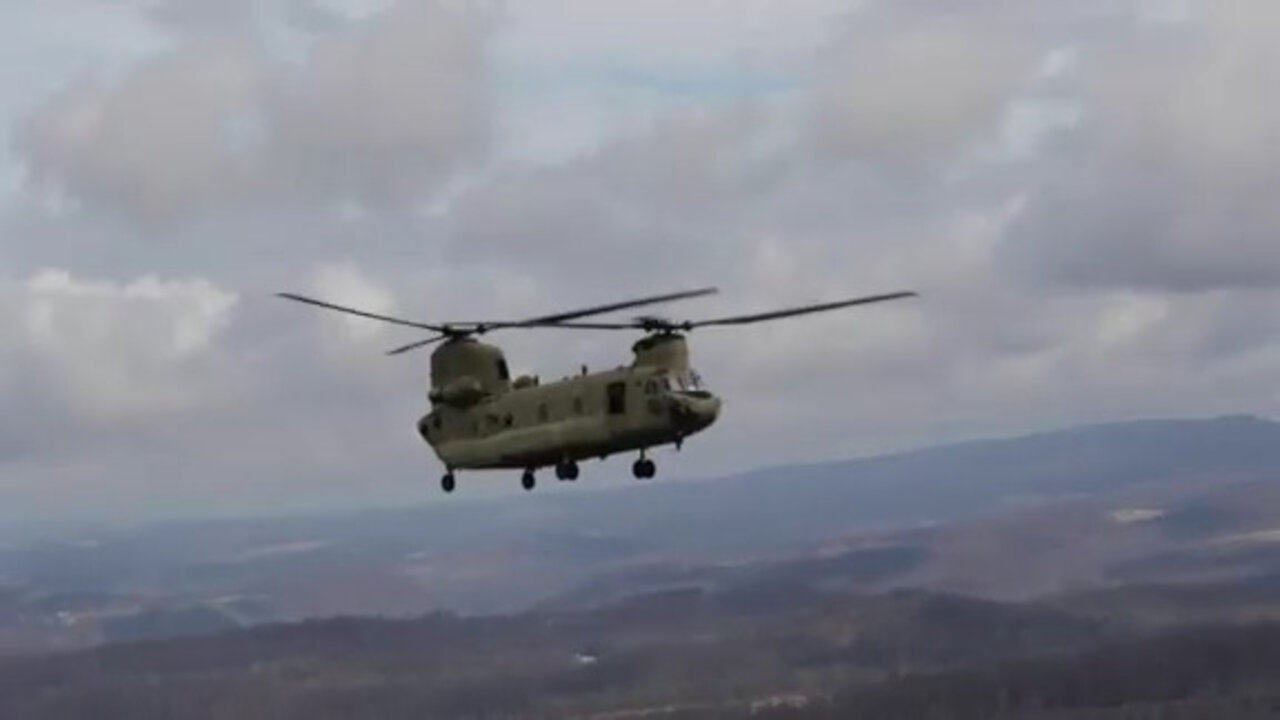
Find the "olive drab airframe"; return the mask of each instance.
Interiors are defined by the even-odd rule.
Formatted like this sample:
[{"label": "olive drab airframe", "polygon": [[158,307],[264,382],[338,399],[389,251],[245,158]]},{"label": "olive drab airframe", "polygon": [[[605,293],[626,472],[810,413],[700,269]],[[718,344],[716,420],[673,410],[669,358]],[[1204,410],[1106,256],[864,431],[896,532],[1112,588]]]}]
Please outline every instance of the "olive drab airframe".
[{"label": "olive drab airframe", "polygon": [[[709,320],[674,322],[649,315],[622,322],[577,322],[578,318],[644,305],[712,294],[714,287],[627,301],[519,321],[432,324],[379,315],[289,293],[278,293],[281,297],[355,315],[435,332],[435,336],[389,351],[394,355],[439,342],[430,359],[429,410],[417,422],[417,431],[447,469],[440,483],[445,492],[454,491],[456,470],[520,469],[525,490],[534,489],[536,470],[551,467],[562,482],[578,479],[580,461],[629,452],[639,452],[631,470],[636,478],[652,478],[657,470],[645,450],[668,445],[680,447],[687,438],[708,428],[720,415],[722,400],[710,391],[690,361],[686,334],[698,327],[740,325],[916,295],[910,291]],[[581,372],[546,383],[536,376],[511,377],[504,351],[474,337],[501,328],[567,328],[605,330],[639,329],[647,333],[633,344],[630,364],[590,373],[584,365]]]}]

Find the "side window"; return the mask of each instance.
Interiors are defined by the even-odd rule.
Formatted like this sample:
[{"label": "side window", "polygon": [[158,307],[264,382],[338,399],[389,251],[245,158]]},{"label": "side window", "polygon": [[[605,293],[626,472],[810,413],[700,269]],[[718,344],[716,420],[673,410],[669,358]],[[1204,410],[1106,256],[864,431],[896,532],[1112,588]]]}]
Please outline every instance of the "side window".
[{"label": "side window", "polygon": [[607,385],[606,388],[607,412],[612,415],[624,414],[626,411],[626,382],[615,382]]}]

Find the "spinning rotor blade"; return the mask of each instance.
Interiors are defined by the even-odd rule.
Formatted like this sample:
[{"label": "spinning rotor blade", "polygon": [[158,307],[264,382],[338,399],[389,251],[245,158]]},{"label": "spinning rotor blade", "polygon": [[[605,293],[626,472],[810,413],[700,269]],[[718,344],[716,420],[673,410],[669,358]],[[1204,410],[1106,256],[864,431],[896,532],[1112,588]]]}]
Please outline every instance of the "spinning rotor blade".
[{"label": "spinning rotor blade", "polygon": [[552,327],[580,329],[605,330],[640,329],[646,330],[661,329],[690,330],[697,327],[711,326],[740,325],[818,312],[833,310],[856,305],[867,304],[908,297],[916,297],[917,293],[908,291],[864,297],[848,300],[809,305],[760,313],[695,321],[668,321],[655,318],[638,318],[628,322],[614,323],[559,323]]},{"label": "spinning rotor blade", "polygon": [[873,303],[908,297],[918,296],[913,292],[900,292],[888,294],[864,297],[850,300],[824,303],[754,314],[712,319],[679,324],[683,327],[688,328],[707,326],[736,325],[752,323],[838,309],[857,305]]},{"label": "spinning rotor blade", "polygon": [[447,338],[487,332],[494,329],[507,328],[555,326],[562,322],[588,316],[646,305],[702,296],[717,293],[718,289],[709,287],[699,289],[652,296],[541,316],[521,321],[494,321],[433,324],[412,321],[369,312],[291,293],[276,293],[280,297],[353,315],[436,332],[435,336],[390,350],[387,355],[396,355],[434,343]]},{"label": "spinning rotor blade", "polygon": [[630,330],[645,327],[638,321],[627,321],[614,323],[604,322],[564,322],[560,323],[531,325],[527,326],[533,328],[557,328],[578,329],[601,330]]},{"label": "spinning rotor blade", "polygon": [[442,334],[396,348],[386,352],[388,356],[396,355],[434,343],[444,339],[449,335]]},{"label": "spinning rotor blade", "polygon": [[311,298],[291,293],[277,293],[278,297],[284,298],[358,316],[379,320],[395,324],[441,332],[446,330],[443,326],[416,322],[372,313]]},{"label": "spinning rotor blade", "polygon": [[486,323],[482,325],[487,328],[522,327],[531,327],[547,325],[558,325],[564,322],[578,318],[646,305],[715,294],[719,290],[710,287],[695,290],[679,292],[608,304],[585,309],[548,315],[518,322],[500,323]]}]

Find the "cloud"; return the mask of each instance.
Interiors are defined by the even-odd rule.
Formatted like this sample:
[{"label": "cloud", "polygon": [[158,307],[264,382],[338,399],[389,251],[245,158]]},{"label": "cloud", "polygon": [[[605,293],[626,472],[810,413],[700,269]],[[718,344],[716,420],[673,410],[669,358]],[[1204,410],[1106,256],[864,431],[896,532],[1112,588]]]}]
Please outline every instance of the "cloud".
[{"label": "cloud", "polygon": [[1089,288],[1135,287],[1186,293],[1228,288],[1274,288],[1280,285],[1280,256],[1274,230],[1280,221],[1271,186],[1280,169],[1280,78],[1273,70],[1280,62],[1280,51],[1272,39],[1280,28],[1280,8],[1268,3],[1230,0],[1199,5],[1196,12],[1134,27],[1129,33],[1093,48],[1082,58],[1080,99],[1087,112],[1075,131],[1060,140],[1038,175],[1039,180],[1025,214],[1012,231],[1005,255],[1012,272],[1029,272],[1038,280]]},{"label": "cloud", "polygon": [[71,85],[28,118],[15,134],[16,151],[29,164],[34,182],[96,212],[108,212],[144,228],[172,230],[175,222],[215,214],[235,214],[291,206],[294,212],[323,210],[342,201],[404,209],[424,200],[459,168],[484,155],[489,143],[489,80],[485,49],[489,28],[482,15],[427,2],[403,2],[366,20],[346,24],[311,41],[305,63],[297,68],[276,58],[252,34],[198,34],[147,60],[118,80],[90,79]]},{"label": "cloud", "polygon": [[516,55],[540,71],[550,68],[568,69],[570,80],[628,69],[648,78],[665,77],[674,81],[716,73],[766,72],[808,62],[814,47],[829,39],[833,28],[860,10],[863,3],[846,0],[794,0],[785,4],[764,0],[653,0],[643,3],[605,5],[591,0],[517,0],[506,3],[511,31],[503,44],[504,51]]},{"label": "cloud", "polygon": [[[310,315],[279,321],[290,309],[284,301],[246,296],[198,278],[137,277],[124,283],[88,278],[52,268],[0,285],[5,311],[0,322],[0,498],[31,516],[117,514],[125,517],[179,511],[252,508],[269,498],[296,505],[349,489],[351,478],[366,470],[381,474],[392,489],[414,478],[394,473],[421,458],[412,430],[424,392],[414,364],[392,364],[378,353],[386,337],[369,337],[368,327],[347,328],[342,318]],[[310,269],[318,288],[350,300],[394,302],[387,290],[352,266],[322,265]],[[306,481],[306,497],[291,498]]]},{"label": "cloud", "polygon": [[235,306],[236,296],[201,280],[164,281],[149,275],[122,285],[82,280],[60,270],[47,270],[3,289],[8,298],[4,332],[10,389],[48,394],[70,417],[93,424],[125,423],[142,416],[160,416],[197,410],[218,400],[218,386],[207,376],[209,355]]},{"label": "cloud", "polygon": [[75,202],[84,202],[96,209],[119,211],[150,221],[164,221],[232,198],[242,192],[252,160],[234,150],[228,120],[255,105],[267,79],[251,48],[240,42],[208,42],[185,47],[178,53],[147,61],[119,84],[108,87],[94,82],[78,82],[48,104],[18,132],[17,142],[29,163],[32,180],[38,186],[52,187]]},{"label": "cloud", "polygon": [[204,0],[161,0],[151,3],[141,4],[149,21],[187,33],[212,36],[239,35],[262,31],[265,18],[284,26],[270,29],[309,33],[332,31],[350,18],[330,3],[319,0],[222,0],[215,2]]},{"label": "cloud", "polygon": [[[1280,311],[1262,230],[1273,223],[1261,189],[1272,168],[1269,75],[1249,69],[1271,56],[1246,26],[1267,20],[1258,4],[1216,4],[1199,15],[1136,7],[927,0],[866,4],[845,12],[833,2],[756,3],[732,20],[720,0],[613,7],[567,0],[511,5],[498,23],[408,0],[358,18],[329,9],[317,25],[290,18],[283,3],[250,20],[240,4],[213,9],[185,0],[164,21],[180,33],[173,48],[114,81],[72,86],[25,121],[18,148],[67,206],[27,204],[6,220],[3,254],[12,270],[0,381],[7,505],[57,510],[48,488],[74,495],[101,477],[120,497],[167,498],[174,508],[352,502],[352,477],[362,498],[434,498],[435,463],[412,429],[425,404],[426,355],[382,356],[418,333],[284,302],[271,294],[286,289],[427,321],[514,318],[636,294],[714,283],[722,295],[649,309],[681,320],[903,289],[920,290],[922,298],[746,328],[706,329],[693,333],[693,360],[727,403],[721,422],[673,461],[659,456],[664,475],[699,474],[1126,415],[1268,411],[1280,374],[1274,330]],[[548,377],[628,362],[632,333],[495,331],[515,370]],[[271,34],[286,26],[306,37],[304,61],[291,60]],[[27,317],[42,303],[53,308],[53,341],[39,341]],[[593,482],[627,481],[625,461],[589,470]],[[183,332],[205,340],[177,354]],[[83,507],[114,499],[100,489]],[[1217,126],[1214,107],[1236,109]]]},{"label": "cloud", "polygon": [[874,13],[850,23],[848,31],[828,50],[812,87],[815,107],[811,140],[818,158],[834,154],[896,168],[952,161],[958,152],[996,129],[1006,106],[1027,82],[1039,47],[1032,38],[1012,31],[1007,22],[982,14],[935,11],[912,13],[897,9]]}]

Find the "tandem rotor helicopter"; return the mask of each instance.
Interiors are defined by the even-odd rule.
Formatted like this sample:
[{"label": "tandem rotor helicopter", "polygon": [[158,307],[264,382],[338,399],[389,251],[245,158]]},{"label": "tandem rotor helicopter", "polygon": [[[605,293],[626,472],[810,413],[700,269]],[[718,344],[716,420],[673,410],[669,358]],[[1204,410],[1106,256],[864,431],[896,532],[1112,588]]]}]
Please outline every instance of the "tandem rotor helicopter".
[{"label": "tandem rotor helicopter", "polygon": [[[280,297],[366,318],[434,332],[434,336],[388,351],[391,356],[440,342],[430,357],[429,411],[417,421],[417,431],[446,468],[440,484],[446,494],[455,490],[455,471],[469,470],[519,469],[524,490],[534,489],[538,470],[552,466],[559,481],[577,481],[580,461],[623,453],[639,452],[631,471],[637,479],[652,478],[657,470],[645,451],[670,444],[679,449],[687,438],[710,427],[718,418],[723,401],[709,390],[690,363],[686,334],[699,327],[736,326],[915,296],[915,292],[906,291],[737,316],[678,322],[655,316],[642,316],[622,322],[574,322],[581,318],[642,306],[714,294],[717,288],[704,288],[624,301],[517,321],[427,323],[380,315],[291,293],[276,293]],[[511,378],[505,354],[499,347],[478,341],[475,337],[497,329],[564,328],[598,330],[639,330],[646,333],[632,345],[632,363],[609,370],[587,372],[544,384],[536,375]]]}]

